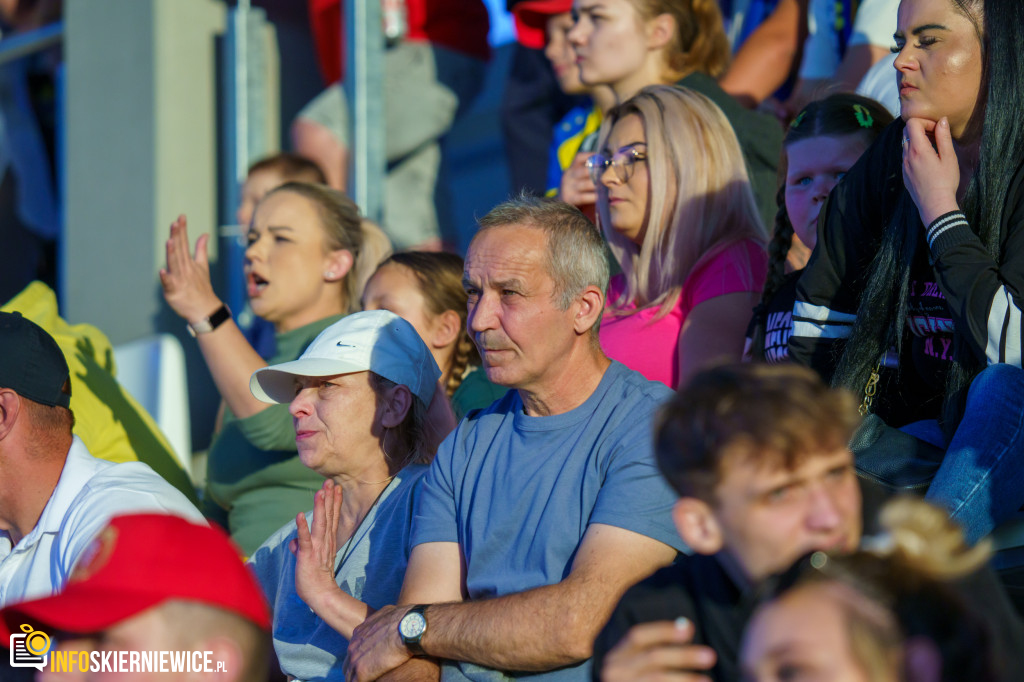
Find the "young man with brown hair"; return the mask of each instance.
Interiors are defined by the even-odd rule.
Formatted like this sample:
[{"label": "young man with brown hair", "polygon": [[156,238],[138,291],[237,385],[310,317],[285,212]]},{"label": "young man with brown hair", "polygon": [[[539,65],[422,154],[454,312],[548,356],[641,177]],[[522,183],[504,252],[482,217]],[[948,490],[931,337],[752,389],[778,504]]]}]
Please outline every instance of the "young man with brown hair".
[{"label": "young man with brown hair", "polygon": [[[594,678],[610,682],[631,682],[666,675],[690,673],[696,679],[724,682],[740,679],[738,655],[742,632],[753,612],[762,582],[814,550],[853,551],[862,539],[862,495],[848,443],[859,421],[853,397],[825,386],[814,372],[797,366],[744,364],[703,370],[661,410],[656,427],[655,450],[661,472],[681,496],[672,511],[677,531],[694,552],[628,590],[595,644]],[[1015,652],[1020,651],[1024,629],[992,571],[975,573],[962,587],[967,600],[984,608],[1007,667],[1002,680],[1021,679],[1021,664]]]}]

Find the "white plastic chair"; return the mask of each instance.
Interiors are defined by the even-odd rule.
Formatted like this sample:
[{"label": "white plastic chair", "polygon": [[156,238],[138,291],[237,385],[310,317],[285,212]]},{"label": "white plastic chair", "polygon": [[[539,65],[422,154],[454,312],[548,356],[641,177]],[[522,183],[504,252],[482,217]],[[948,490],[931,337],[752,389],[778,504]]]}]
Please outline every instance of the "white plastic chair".
[{"label": "white plastic chair", "polygon": [[113,347],[118,382],[149,412],[168,439],[176,457],[190,477],[192,476],[192,454],[186,367],[184,353],[179,340],[170,334],[160,334],[143,338]]}]

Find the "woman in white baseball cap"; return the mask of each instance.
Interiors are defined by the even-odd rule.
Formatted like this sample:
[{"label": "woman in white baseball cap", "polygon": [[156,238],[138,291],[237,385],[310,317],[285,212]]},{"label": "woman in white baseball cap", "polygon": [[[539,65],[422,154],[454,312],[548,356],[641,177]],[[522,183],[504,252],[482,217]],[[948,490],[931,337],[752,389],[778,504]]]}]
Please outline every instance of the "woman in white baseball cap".
[{"label": "woman in white baseball cap", "polygon": [[439,381],[441,373],[431,353],[411,324],[387,310],[354,313],[325,329],[297,360],[260,369],[253,374],[249,386],[257,400],[289,404],[301,463],[328,479],[315,497],[314,508],[277,532],[249,560],[273,610],[274,646],[282,671],[295,679],[343,679],[342,664],[352,632],[374,609],[397,601],[409,555],[410,525],[419,482],[440,441],[454,426],[454,419]]}]

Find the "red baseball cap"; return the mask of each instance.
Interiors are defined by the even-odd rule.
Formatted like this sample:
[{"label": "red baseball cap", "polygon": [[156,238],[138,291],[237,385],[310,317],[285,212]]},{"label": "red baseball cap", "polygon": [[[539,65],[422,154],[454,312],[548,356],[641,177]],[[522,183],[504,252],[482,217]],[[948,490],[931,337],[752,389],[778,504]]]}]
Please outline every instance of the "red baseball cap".
[{"label": "red baseball cap", "polygon": [[546,28],[548,18],[554,15],[563,14],[572,11],[572,0],[525,0],[515,4],[512,9],[516,27],[518,41],[526,47],[536,49],[544,48],[546,44]]},{"label": "red baseball cap", "polygon": [[69,581],[58,594],[9,606],[0,611],[0,642],[7,642],[11,633],[18,633],[25,620],[58,630],[74,633],[98,632],[167,600],[178,599],[204,603],[236,614],[265,630],[270,628],[269,613],[261,588],[242,560],[241,554],[224,532],[218,528],[193,523],[181,517],[161,514],[131,514],[113,518],[84,551]]}]

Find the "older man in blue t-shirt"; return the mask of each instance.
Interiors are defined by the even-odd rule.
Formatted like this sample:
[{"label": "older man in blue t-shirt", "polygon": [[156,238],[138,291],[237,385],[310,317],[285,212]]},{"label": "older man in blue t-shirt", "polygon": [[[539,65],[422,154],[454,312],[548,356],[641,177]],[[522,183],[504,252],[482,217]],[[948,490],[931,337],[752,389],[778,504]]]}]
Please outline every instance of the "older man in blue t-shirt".
[{"label": "older man in blue t-shirt", "polygon": [[470,413],[442,446],[425,479],[412,527],[412,550],[399,605],[382,608],[357,629],[349,647],[346,679],[371,680],[394,671],[397,679],[436,679],[438,658],[444,680],[500,680],[512,675],[542,680],[589,680],[592,643],[625,589],[671,561],[683,546],[670,517],[675,497],[655,467],[651,448],[652,415],[671,394],[669,389],[605,357],[596,337],[609,275],[601,236],[578,210],[563,203],[524,197],[498,206],[483,218],[467,255],[464,282],[469,298],[469,329],[479,349],[489,381],[516,389],[486,409]]}]

